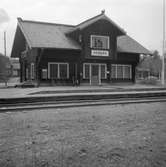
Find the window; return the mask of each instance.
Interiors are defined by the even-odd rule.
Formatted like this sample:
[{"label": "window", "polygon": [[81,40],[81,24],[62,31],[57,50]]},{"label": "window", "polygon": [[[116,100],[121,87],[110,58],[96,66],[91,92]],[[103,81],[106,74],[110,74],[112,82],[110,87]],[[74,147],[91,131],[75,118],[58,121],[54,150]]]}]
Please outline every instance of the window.
[{"label": "window", "polygon": [[117,65],[117,78],[123,78],[123,65]]},{"label": "window", "polygon": [[129,65],[125,65],[124,68],[124,78],[131,78],[131,66]]},{"label": "window", "polygon": [[48,75],[50,79],[65,79],[69,78],[69,64],[67,63],[48,63]]},{"label": "window", "polygon": [[90,77],[90,64],[84,64],[83,75],[84,80],[85,79],[89,79]]},{"label": "window", "polygon": [[57,79],[58,77],[58,64],[49,64],[49,72],[50,76],[49,74],[50,79]]},{"label": "window", "polygon": [[[83,68],[83,78],[86,79],[90,79],[90,74],[92,73],[93,76],[93,72],[97,72],[98,75],[100,75],[101,79],[106,79],[107,77],[107,73],[106,64],[97,64],[93,63],[95,64],[91,63],[84,63]],[[92,68],[97,67],[97,71],[93,71],[94,69]]]},{"label": "window", "polygon": [[131,79],[132,77],[132,66],[131,65],[117,64],[112,64],[111,67],[111,78],[122,79]]},{"label": "window", "polygon": [[117,69],[115,64],[112,64],[111,67],[111,78],[117,78],[117,74],[116,76],[117,72],[116,69]]},{"label": "window", "polygon": [[107,36],[101,36],[95,35],[91,35],[91,48],[96,49],[109,49],[109,37]]},{"label": "window", "polygon": [[105,64],[101,64],[100,66],[101,70],[101,79],[106,79],[107,78],[106,74],[107,76],[106,69],[106,65]]},{"label": "window", "polygon": [[31,79],[34,79],[34,63],[31,63]]},{"label": "window", "polygon": [[59,64],[59,78],[63,79],[68,78],[68,75],[67,64]]}]

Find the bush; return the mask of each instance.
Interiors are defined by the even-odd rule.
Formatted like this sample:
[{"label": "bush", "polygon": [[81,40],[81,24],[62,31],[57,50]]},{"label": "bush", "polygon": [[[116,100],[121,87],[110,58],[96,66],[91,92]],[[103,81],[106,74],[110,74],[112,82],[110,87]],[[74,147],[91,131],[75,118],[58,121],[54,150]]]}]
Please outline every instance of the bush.
[{"label": "bush", "polygon": [[0,73],[0,82],[4,82],[6,87],[7,85],[7,84],[11,75],[10,74],[6,72],[7,73]]},{"label": "bush", "polygon": [[153,76],[150,76],[144,79],[139,82],[140,84],[144,84],[157,85],[159,84],[159,81],[157,77]]}]

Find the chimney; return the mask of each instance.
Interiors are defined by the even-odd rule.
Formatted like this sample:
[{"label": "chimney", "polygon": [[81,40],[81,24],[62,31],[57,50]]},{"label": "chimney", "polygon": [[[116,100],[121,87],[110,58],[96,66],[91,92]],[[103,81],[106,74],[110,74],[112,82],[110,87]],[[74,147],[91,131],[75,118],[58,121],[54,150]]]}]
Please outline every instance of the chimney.
[{"label": "chimney", "polygon": [[18,21],[22,21],[22,18],[20,17],[17,18]]},{"label": "chimney", "polygon": [[105,14],[105,10],[104,8],[101,12],[101,14]]}]

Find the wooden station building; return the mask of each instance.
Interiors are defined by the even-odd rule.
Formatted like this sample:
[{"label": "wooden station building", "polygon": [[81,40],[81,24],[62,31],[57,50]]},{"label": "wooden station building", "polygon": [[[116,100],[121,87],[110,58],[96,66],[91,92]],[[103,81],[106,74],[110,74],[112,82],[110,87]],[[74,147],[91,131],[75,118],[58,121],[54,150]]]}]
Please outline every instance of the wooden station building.
[{"label": "wooden station building", "polygon": [[20,76],[21,82],[29,80],[42,84],[67,85],[77,84],[84,85],[101,85],[110,84],[114,82],[135,82],[135,69],[139,61],[140,54],[151,54],[150,52],[136,41],[127,35],[126,32],[110,19],[106,16],[104,10],[100,14],[77,25],[70,25],[41,22],[23,20],[19,18],[14,40],[11,57],[19,57],[20,65]]}]

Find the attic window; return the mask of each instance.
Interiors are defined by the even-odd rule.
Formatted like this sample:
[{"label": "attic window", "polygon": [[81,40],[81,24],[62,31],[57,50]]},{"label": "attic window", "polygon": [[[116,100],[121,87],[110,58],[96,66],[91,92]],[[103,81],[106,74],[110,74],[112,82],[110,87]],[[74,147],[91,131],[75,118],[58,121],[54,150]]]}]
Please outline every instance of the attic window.
[{"label": "attic window", "polygon": [[91,48],[96,49],[109,49],[109,36],[103,36],[95,35],[91,35]]}]

